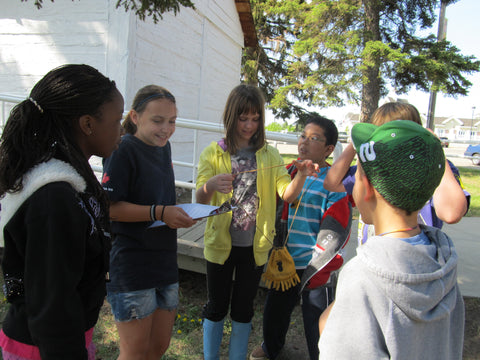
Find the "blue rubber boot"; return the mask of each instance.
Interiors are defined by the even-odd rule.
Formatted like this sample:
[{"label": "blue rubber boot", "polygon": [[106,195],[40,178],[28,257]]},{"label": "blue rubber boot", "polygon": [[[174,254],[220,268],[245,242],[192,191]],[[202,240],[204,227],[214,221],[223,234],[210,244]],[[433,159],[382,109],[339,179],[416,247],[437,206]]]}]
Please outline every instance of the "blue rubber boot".
[{"label": "blue rubber boot", "polygon": [[224,319],[218,322],[214,322],[204,318],[203,325],[203,334],[204,356],[204,360],[219,360],[219,350],[222,340],[223,335]]},{"label": "blue rubber boot", "polygon": [[232,320],[232,330],[230,339],[229,352],[229,360],[245,360],[247,356],[249,336],[252,328],[251,322],[247,323],[243,323],[237,322]]}]

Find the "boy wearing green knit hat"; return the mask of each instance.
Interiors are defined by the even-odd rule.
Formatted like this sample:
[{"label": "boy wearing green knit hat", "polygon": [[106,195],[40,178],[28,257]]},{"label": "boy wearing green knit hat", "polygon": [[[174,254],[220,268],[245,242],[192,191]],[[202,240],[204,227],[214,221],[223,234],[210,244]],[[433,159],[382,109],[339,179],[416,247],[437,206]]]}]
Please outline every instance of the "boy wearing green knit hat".
[{"label": "boy wearing green knit hat", "polygon": [[432,133],[412,121],[395,120],[381,126],[365,123],[356,124],[352,130],[352,140],[357,153],[358,165],[353,192],[354,200],[365,222],[375,226],[375,236],[371,237],[357,249],[357,255],[345,265],[339,276],[335,303],[323,319],[324,325],[319,344],[320,359],[462,359],[464,323],[464,306],[457,282],[457,255],[451,239],[439,229],[417,224],[417,213],[432,196],[444,173],[445,159],[440,142]]}]

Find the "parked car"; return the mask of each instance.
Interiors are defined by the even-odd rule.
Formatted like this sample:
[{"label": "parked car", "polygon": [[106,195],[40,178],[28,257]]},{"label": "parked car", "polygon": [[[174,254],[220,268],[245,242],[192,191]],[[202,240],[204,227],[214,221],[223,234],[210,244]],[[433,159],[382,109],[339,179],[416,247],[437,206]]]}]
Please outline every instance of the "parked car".
[{"label": "parked car", "polygon": [[338,141],[344,143],[348,142],[349,141],[349,137],[347,132],[343,131],[339,131],[338,134]]},{"label": "parked car", "polygon": [[446,137],[442,137],[438,138],[440,139],[442,147],[444,147],[448,148],[449,146],[449,139]]},{"label": "parked car", "polygon": [[480,144],[476,144],[478,145],[469,145],[466,150],[464,154],[464,156],[472,156],[472,163],[475,165],[480,165]]}]

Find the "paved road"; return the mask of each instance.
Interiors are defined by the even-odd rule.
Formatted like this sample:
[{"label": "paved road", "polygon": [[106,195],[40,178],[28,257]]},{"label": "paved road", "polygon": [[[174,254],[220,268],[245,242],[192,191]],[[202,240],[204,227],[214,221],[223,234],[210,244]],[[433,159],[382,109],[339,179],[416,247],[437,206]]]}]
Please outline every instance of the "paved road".
[{"label": "paved road", "polygon": [[480,218],[476,217],[464,217],[459,223],[452,225],[446,224],[443,229],[452,239],[455,245],[459,257],[458,274],[458,280],[462,294],[466,296],[480,297],[480,283],[479,279],[480,275]]},{"label": "paved road", "polygon": [[467,144],[457,144],[453,143],[449,147],[444,149],[447,159],[451,161],[454,165],[458,166],[475,168],[480,170],[480,166],[476,166],[472,163],[471,159],[466,158],[462,158],[465,151],[468,146]]}]

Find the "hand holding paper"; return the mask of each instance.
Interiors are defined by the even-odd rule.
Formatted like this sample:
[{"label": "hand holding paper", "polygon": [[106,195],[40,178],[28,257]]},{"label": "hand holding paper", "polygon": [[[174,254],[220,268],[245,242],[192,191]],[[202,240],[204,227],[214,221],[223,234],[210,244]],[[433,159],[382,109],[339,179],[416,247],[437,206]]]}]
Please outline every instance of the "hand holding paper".
[{"label": "hand holding paper", "polygon": [[167,206],[162,210],[163,214],[163,223],[169,227],[173,229],[184,228],[188,228],[196,224],[197,220],[194,219],[186,212],[180,207],[174,206]]},{"label": "hand holding paper", "polygon": [[[233,208],[228,201],[220,206],[216,206],[194,203],[174,205],[184,210],[192,219],[196,220],[211,216],[219,215],[231,211]],[[149,227],[156,227],[166,225],[165,222],[160,221],[156,221]]]}]

